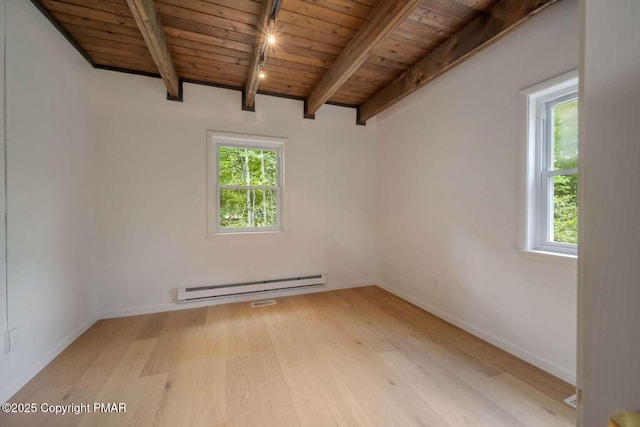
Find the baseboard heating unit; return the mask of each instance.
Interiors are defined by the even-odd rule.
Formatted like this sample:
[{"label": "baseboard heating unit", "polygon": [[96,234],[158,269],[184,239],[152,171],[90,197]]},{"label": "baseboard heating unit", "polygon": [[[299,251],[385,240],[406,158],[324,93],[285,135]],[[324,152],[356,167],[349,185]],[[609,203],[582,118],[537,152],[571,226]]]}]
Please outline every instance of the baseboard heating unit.
[{"label": "baseboard heating unit", "polygon": [[177,299],[179,303],[198,301],[209,299],[247,294],[261,293],[267,291],[286,290],[298,288],[306,288],[326,285],[326,276],[322,274],[267,280],[228,284],[207,286],[202,286],[178,289],[177,294]]}]

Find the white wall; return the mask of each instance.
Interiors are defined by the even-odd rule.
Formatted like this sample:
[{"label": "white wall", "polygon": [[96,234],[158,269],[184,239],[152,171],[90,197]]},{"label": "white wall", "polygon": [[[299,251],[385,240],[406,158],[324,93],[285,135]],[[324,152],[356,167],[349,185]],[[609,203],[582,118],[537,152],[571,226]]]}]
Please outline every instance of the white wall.
[{"label": "white wall", "polygon": [[[258,95],[256,113],[241,111],[241,94],[235,91],[185,84],[184,103],[167,102],[162,80],[96,70],[92,82],[97,141],[99,147],[99,312],[104,317],[172,308],[176,288],[201,284],[216,284],[307,273],[326,273],[331,286],[350,284],[372,284],[374,277],[372,265],[375,200],[375,120],[364,127],[355,125],[355,110],[325,105],[319,112],[316,120],[302,119],[302,102]],[[281,235],[228,236],[207,240],[206,197],[206,130],[285,137],[285,233]]]},{"label": "white wall", "polygon": [[94,146],[90,133],[91,119],[85,82],[91,69],[81,57],[28,1],[10,0],[6,2],[7,151],[8,217],[8,294],[9,327],[16,328],[12,335],[12,352],[0,355],[0,401],[4,401],[91,323],[95,312],[95,284],[93,276],[94,246],[96,228],[93,172]]},{"label": "white wall", "polygon": [[605,426],[611,415],[620,410],[640,410],[640,197],[640,70],[640,3],[636,0],[619,0],[614,5],[592,0],[584,0],[582,4],[581,113],[580,145],[581,187],[580,252],[579,277],[581,296],[581,369],[583,400],[580,410],[582,425],[586,427]]},{"label": "white wall", "polygon": [[523,120],[519,115],[519,94],[522,89],[577,67],[578,49],[577,0],[564,0],[506,37],[378,116],[378,252],[379,276],[385,287],[503,348],[569,381],[575,381],[576,361],[576,265],[557,265],[521,257],[516,250],[519,241],[520,149],[523,143],[519,127]]}]

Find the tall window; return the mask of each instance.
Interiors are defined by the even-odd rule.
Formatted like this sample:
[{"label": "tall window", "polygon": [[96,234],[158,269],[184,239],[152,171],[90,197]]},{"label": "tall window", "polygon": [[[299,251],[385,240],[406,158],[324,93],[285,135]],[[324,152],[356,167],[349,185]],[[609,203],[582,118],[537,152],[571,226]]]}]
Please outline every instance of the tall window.
[{"label": "tall window", "polygon": [[536,86],[526,91],[528,111],[527,181],[527,249],[570,254],[577,254],[578,190],[578,84],[576,72],[572,72]]},{"label": "tall window", "polygon": [[284,140],[276,138],[209,132],[208,148],[209,152],[209,233],[277,231],[282,230],[282,156]]}]

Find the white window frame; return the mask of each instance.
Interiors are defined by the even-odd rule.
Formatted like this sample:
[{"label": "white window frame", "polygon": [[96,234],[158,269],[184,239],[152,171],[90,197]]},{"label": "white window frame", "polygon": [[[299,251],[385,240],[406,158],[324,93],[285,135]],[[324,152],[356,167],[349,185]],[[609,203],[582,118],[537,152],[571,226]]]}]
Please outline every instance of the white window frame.
[{"label": "white window frame", "polygon": [[[284,146],[287,139],[275,137],[207,131],[207,198],[208,236],[235,234],[275,233],[284,231],[284,216],[283,212],[284,186]],[[219,182],[219,175],[218,171],[219,165],[218,155],[220,146],[228,146],[255,149],[266,149],[275,151],[277,155],[277,186],[255,187],[265,190],[275,190],[277,195],[277,204],[276,227],[269,227],[223,228],[219,224],[220,206],[220,188],[232,188],[244,189],[246,186],[222,186]]]},{"label": "white window frame", "polygon": [[577,245],[552,241],[549,231],[550,227],[549,219],[553,214],[550,199],[552,195],[552,189],[549,178],[558,175],[578,173],[577,169],[565,170],[549,170],[553,160],[553,154],[548,143],[552,125],[547,118],[549,108],[552,104],[577,97],[578,91],[578,70],[573,70],[521,91],[525,122],[523,139],[525,144],[524,155],[524,177],[523,182],[524,204],[523,224],[521,235],[521,249],[525,251],[557,255],[575,258],[577,254]]}]

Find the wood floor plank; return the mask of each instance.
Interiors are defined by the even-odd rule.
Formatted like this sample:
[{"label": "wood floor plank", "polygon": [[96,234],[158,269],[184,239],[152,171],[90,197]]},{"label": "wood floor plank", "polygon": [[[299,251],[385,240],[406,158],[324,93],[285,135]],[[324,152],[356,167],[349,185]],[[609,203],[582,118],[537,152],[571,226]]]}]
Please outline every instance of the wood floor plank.
[{"label": "wood floor plank", "polygon": [[259,395],[258,402],[262,406],[264,418],[263,420],[266,425],[281,426],[298,426],[300,425],[296,411],[291,397],[287,389],[274,349],[271,347],[252,354],[250,361],[250,369],[251,379],[257,383],[253,390]]},{"label": "wood floor plank", "polygon": [[[39,392],[28,401],[53,405],[66,405],[75,403],[94,402],[103,385],[108,381],[113,372],[119,364],[139,332],[144,322],[143,318],[115,319],[111,321],[99,321],[73,344],[61,355],[52,362],[51,369],[45,369],[42,373],[44,377],[40,379]],[[56,425],[71,426],[77,425],[81,420],[82,415],[69,414],[61,415],[43,414],[39,413],[34,422],[30,422],[25,425],[35,425],[52,426]],[[82,354],[85,349],[90,354],[97,351],[96,356],[87,367],[77,362],[83,362]],[[57,393],[60,389],[58,384],[71,384],[62,395]],[[65,381],[54,376],[59,373],[65,373]],[[55,384],[53,391],[48,391],[47,383]],[[58,360],[65,360],[65,365],[58,365]],[[42,375],[40,373],[34,380]],[[1,417],[0,425],[3,425]]]},{"label": "wood floor plank", "polygon": [[[444,419],[452,425],[486,426],[505,427],[522,427],[521,423],[486,398],[481,394],[470,388],[457,376],[435,363],[428,364],[426,369],[422,366],[417,365],[397,351],[391,351],[379,355],[391,368],[399,374],[404,381],[410,384],[411,388],[423,398],[425,402],[429,402]],[[453,400],[451,396],[457,397]]]},{"label": "wood floor plank", "polygon": [[321,326],[325,314],[317,312],[300,297],[300,301],[292,305],[297,321],[288,323],[288,327],[291,332],[300,358],[303,362],[303,366],[308,376],[313,379],[317,391],[327,405],[338,425],[375,425],[374,421],[370,417],[365,408],[357,400],[348,386],[349,379],[342,377],[338,371],[343,361],[339,361],[331,354],[326,352],[328,349],[325,334]]},{"label": "wood floor plank", "polygon": [[305,367],[306,363],[297,346],[304,345],[304,341],[296,340],[289,326],[298,324],[297,314],[291,305],[283,301],[275,306],[263,307],[270,313],[270,321],[266,322],[269,335],[274,347],[282,372],[284,380],[292,397],[293,403],[297,412],[300,424],[304,426],[314,426],[318,425],[327,426],[338,425],[312,376]]},{"label": "wood floor plank", "polygon": [[500,404],[515,417],[528,426],[533,427],[538,424],[551,425],[559,425],[570,427],[575,425],[573,418],[575,411],[568,406],[548,396],[508,373],[504,373],[491,378],[494,388],[484,387],[488,396],[495,402]]},{"label": "wood floor plank", "polygon": [[[333,331],[332,335],[335,337],[337,330],[341,332],[342,337],[340,341],[363,372],[374,383],[371,388],[381,391],[379,405],[391,407],[385,410],[391,413],[396,420],[403,425],[416,425],[449,426],[433,409],[428,402],[426,402],[413,390],[392,370],[380,358],[374,349],[382,351],[390,351],[397,348],[390,341],[381,336],[371,318],[367,319],[365,323],[369,328],[359,325],[352,329],[349,324],[359,322],[358,315],[361,311],[351,309],[354,305],[337,293],[332,293],[331,297],[342,307],[342,315],[330,316],[340,324],[329,324],[325,326]],[[315,301],[313,305],[322,303],[320,301]],[[394,405],[402,401],[402,405]],[[334,301],[325,301],[329,303]]]},{"label": "wood floor plank", "polygon": [[228,384],[226,397],[227,407],[228,427],[243,426],[262,425],[261,421],[265,418],[262,405],[259,404],[258,397],[252,386],[252,382],[250,376],[251,366],[250,355],[233,359],[227,361],[226,382]]},{"label": "wood floor plank", "polygon": [[177,310],[179,311],[170,312],[164,332],[159,338],[154,348],[152,353],[148,359],[141,374],[142,376],[153,375],[159,373],[168,373],[174,365],[180,352],[181,346],[185,338],[184,334],[187,327],[187,323],[190,317],[188,311],[184,310]]},{"label": "wood floor plank", "polygon": [[467,426],[514,427],[569,427],[575,424],[575,411],[561,401],[574,391],[571,386],[375,286],[279,298],[276,305],[253,308],[245,302],[100,321],[95,324],[9,401],[63,404],[86,402],[126,402],[127,414],[108,413],[70,414],[0,414],[0,425],[9,427],[48,426],[380,426],[396,425],[442,427]]},{"label": "wood floor plank", "polygon": [[202,353],[199,359],[198,377],[195,386],[196,392],[194,397],[190,425],[194,426],[209,425],[223,425],[227,420],[226,407],[226,369],[228,329],[224,311],[211,308],[207,312],[207,316],[202,337]]},{"label": "wood floor plank", "polygon": [[[330,315],[316,324],[323,338],[320,342],[326,342],[329,336],[334,344],[330,349],[325,349],[324,353],[330,352],[329,359],[340,362],[331,364],[336,376],[344,379],[349,391],[348,395],[358,396],[358,401],[371,419],[383,425],[417,426],[426,424],[431,425],[446,425],[438,421],[429,410],[428,404],[422,401],[413,407],[422,406],[418,411],[407,411],[407,400],[417,404],[416,395],[407,389],[401,390],[396,386],[399,382],[385,366],[377,361],[376,353],[370,349],[377,346],[379,337],[371,335],[367,336],[359,326],[354,329],[344,328],[355,319],[347,317],[352,310],[340,306],[340,302],[325,298],[318,298],[314,295],[310,295],[306,298],[310,307],[322,306],[321,311]],[[398,400],[400,394],[404,397]],[[367,393],[360,392],[367,389]],[[385,349],[389,348],[383,343]]]},{"label": "wood floor plank", "polygon": [[69,391],[72,386],[64,385],[65,386],[56,387],[52,389],[48,389],[37,392],[27,401],[23,400],[12,400],[15,402],[26,403],[37,402],[36,412],[27,415],[18,413],[6,414],[0,415],[0,425],[6,425],[14,427],[44,427],[73,426],[78,421],[61,416],[53,418],[48,414],[42,411],[40,405],[45,402],[62,402],[64,397]]},{"label": "wood floor plank", "polygon": [[113,424],[116,426],[123,425],[140,427],[153,426],[155,421],[155,415],[158,410],[168,377],[168,374],[159,374],[145,377],[138,379],[134,385],[135,395],[128,404],[128,411],[132,412],[132,416],[126,418],[126,422],[121,424]]},{"label": "wood floor plank", "polygon": [[154,338],[158,338],[166,327],[170,312],[162,312],[160,313],[156,313],[146,316],[146,320],[140,332],[136,338],[136,340],[144,340]]},{"label": "wood floor plank", "polygon": [[182,310],[172,313],[180,319],[179,323],[185,325],[178,333],[177,346],[172,349],[173,357],[163,359],[167,364],[162,367],[160,372],[166,371],[168,375],[162,396],[155,416],[154,425],[176,426],[184,424],[186,418],[191,418],[194,403],[199,392],[196,388],[197,381],[201,374],[201,360],[207,313],[207,308],[198,308],[190,310]]},{"label": "wood floor plank", "polygon": [[245,315],[249,309],[244,305],[240,305],[236,307],[224,305],[219,307],[219,308],[228,319],[228,323],[227,360],[234,360],[234,359],[248,356],[250,352],[249,348],[249,344],[246,331],[246,321]]},{"label": "wood floor plank", "polygon": [[[122,413],[104,413],[99,411],[85,414],[79,424],[80,427],[117,426],[131,424],[136,417],[136,410],[142,410],[142,406],[138,399],[149,383],[150,377],[146,377],[140,380],[140,374],[158,339],[149,339],[131,343],[128,349],[114,369],[106,382],[102,383],[100,391],[95,397],[95,402],[108,403],[126,403],[126,411]],[[123,381],[129,383],[129,387],[122,388]],[[70,414],[65,416],[73,419],[74,415]]]},{"label": "wood floor plank", "polygon": [[[337,298],[335,294],[331,294],[332,300],[325,298],[320,299],[309,296],[309,304],[315,308],[323,304],[322,311],[333,314],[322,321],[319,327],[324,328],[335,344],[333,348],[333,360],[339,360],[338,371],[342,377],[349,379],[348,383],[352,391],[357,394],[359,390],[369,390],[367,394],[360,394],[360,398],[368,413],[376,420],[381,420],[382,425],[424,426],[449,426],[446,422],[434,412],[429,403],[424,401],[382,362],[377,355],[375,348],[384,351],[392,351],[389,343],[373,331],[366,331],[366,326],[360,325],[349,329],[350,324],[360,322],[354,316],[350,304],[346,307],[340,303],[345,301]],[[406,411],[409,406],[412,411]]]}]

